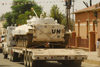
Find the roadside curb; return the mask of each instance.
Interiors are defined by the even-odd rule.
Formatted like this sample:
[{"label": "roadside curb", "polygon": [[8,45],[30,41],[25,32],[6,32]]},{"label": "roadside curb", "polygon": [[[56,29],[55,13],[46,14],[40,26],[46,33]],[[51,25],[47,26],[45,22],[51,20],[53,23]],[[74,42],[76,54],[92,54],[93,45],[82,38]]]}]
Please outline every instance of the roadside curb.
[{"label": "roadside curb", "polygon": [[100,61],[92,60],[84,60],[85,63],[93,64],[100,65]]}]

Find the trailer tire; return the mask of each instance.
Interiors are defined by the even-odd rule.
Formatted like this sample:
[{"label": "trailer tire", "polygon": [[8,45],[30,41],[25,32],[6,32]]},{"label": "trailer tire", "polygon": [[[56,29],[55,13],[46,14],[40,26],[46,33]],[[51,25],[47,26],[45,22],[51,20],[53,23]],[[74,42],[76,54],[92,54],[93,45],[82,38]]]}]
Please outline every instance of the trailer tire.
[{"label": "trailer tire", "polygon": [[10,61],[14,62],[18,61],[18,54],[14,52],[13,55],[10,55]]},{"label": "trailer tire", "polygon": [[81,65],[82,61],[80,60],[69,60],[61,62],[64,67],[68,66],[69,67],[81,67]]},{"label": "trailer tire", "polygon": [[33,63],[32,57],[32,53],[30,53],[29,56],[29,67],[32,67]]},{"label": "trailer tire", "polygon": [[29,53],[28,52],[26,56],[27,60],[26,58],[27,67],[30,67],[29,57]]},{"label": "trailer tire", "polygon": [[24,53],[24,65],[27,66],[26,57],[26,53]]},{"label": "trailer tire", "polygon": [[0,49],[0,53],[2,53],[2,49]]},{"label": "trailer tire", "polygon": [[32,61],[32,67],[38,67],[36,61]]},{"label": "trailer tire", "polygon": [[73,66],[81,67],[82,61],[83,60],[78,60],[71,62],[75,65]]},{"label": "trailer tire", "polygon": [[28,67],[41,67],[43,65],[42,61],[34,60],[31,59],[30,66]]},{"label": "trailer tire", "polygon": [[[29,67],[39,67],[37,65],[37,61],[34,60],[34,62],[32,58],[32,53],[29,53]],[[39,64],[38,63],[38,65],[39,65]]]}]

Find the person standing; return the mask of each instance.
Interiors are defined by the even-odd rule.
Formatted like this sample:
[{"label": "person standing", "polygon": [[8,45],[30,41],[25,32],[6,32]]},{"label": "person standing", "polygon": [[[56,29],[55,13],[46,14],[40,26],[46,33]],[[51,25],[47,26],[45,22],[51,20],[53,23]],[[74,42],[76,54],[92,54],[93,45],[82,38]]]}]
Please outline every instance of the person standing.
[{"label": "person standing", "polygon": [[100,58],[100,38],[98,38],[97,43],[97,53]]}]

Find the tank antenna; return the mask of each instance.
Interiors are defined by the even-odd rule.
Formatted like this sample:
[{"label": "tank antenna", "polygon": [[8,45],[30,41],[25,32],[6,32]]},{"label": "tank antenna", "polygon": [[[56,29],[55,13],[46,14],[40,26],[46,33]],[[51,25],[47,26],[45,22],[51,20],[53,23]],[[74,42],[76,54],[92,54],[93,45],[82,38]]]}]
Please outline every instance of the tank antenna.
[{"label": "tank antenna", "polygon": [[38,16],[36,12],[32,7],[31,9],[35,14],[37,18]]}]

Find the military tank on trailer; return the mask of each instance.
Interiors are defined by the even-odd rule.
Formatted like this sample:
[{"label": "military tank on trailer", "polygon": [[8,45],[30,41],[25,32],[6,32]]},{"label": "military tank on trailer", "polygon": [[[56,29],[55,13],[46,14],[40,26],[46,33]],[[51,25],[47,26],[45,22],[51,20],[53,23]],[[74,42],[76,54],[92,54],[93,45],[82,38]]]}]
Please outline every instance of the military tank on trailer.
[{"label": "military tank on trailer", "polygon": [[[57,42],[62,43],[64,42],[64,30],[65,32],[64,26],[57,23],[58,22],[53,20],[55,19],[51,18],[48,17],[44,18],[43,18],[33,17],[33,18],[27,21],[27,24],[20,26],[16,27],[14,31],[12,32],[13,34],[14,40],[15,38],[17,43],[15,44],[20,47],[20,46],[24,47],[28,47],[32,46],[33,47],[34,45],[34,48],[44,47],[45,49],[46,44],[49,43],[49,48],[50,47],[56,45],[57,44],[54,44],[50,45],[52,43],[59,43]],[[21,44],[24,42],[26,42],[26,45]]]},{"label": "military tank on trailer", "polygon": [[[19,60],[19,59],[24,61],[24,65],[27,67],[34,67],[40,65],[37,63],[43,63],[45,61],[57,61],[65,65],[70,65],[74,64],[78,66],[80,66],[82,61],[88,57],[84,54],[84,51],[75,49],[70,49],[66,48],[67,40],[65,32],[64,25],[62,25],[58,23],[52,18],[48,17],[44,18],[41,16],[40,18],[36,16],[33,16],[31,19],[27,20],[27,24],[26,24],[19,26],[16,27],[11,31],[9,31],[10,27],[7,31],[7,34],[10,32],[12,34],[7,35],[8,38],[8,41],[6,41],[10,43],[8,44],[7,44],[9,48],[8,55],[11,61],[15,61]],[[7,53],[6,56],[7,58]],[[10,37],[8,36],[10,35]]]}]

